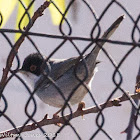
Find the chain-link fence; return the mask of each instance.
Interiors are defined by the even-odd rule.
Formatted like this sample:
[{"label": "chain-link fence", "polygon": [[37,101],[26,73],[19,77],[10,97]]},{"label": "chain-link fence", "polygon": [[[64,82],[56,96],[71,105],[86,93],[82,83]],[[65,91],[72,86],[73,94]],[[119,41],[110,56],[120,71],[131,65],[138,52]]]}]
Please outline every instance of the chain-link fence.
[{"label": "chain-link fence", "polygon": [[[138,102],[139,94],[138,96],[140,84],[139,86],[140,69],[137,75],[133,74],[133,78],[137,80],[134,94],[129,94],[123,86],[125,74],[127,78],[128,72],[123,73],[120,70],[123,66],[130,55],[138,56],[135,62],[137,66],[133,67],[138,72],[139,60],[139,55],[138,55],[140,45],[139,40],[140,31],[139,26],[140,13],[138,11],[137,16],[130,13],[126,6],[117,0],[107,1],[106,2],[99,15],[96,13],[96,9],[91,1],[81,0],[77,1],[75,0],[67,1],[66,9],[64,13],[61,13],[54,0],[49,2],[54,5],[61,14],[62,18],[57,30],[59,30],[59,35],[55,34],[50,34],[39,32],[34,27],[34,23],[41,22],[43,21],[43,13],[49,5],[48,2],[38,5],[39,9],[35,12],[32,18],[28,12],[32,5],[36,4],[37,0],[32,0],[27,8],[22,0],[17,0],[20,5],[26,10],[18,24],[19,30],[4,28],[0,28],[1,38],[1,42],[11,47],[8,53],[7,51],[7,56],[3,56],[6,60],[6,66],[1,74],[1,99],[2,107],[0,110],[0,116],[2,121],[1,130],[1,138],[6,137],[12,137],[15,139],[27,139],[27,136],[23,135],[26,132],[39,130],[40,135],[30,136],[28,138],[33,139],[37,138],[41,140],[40,136],[44,136],[43,139],[88,139],[115,139],[115,137],[109,128],[106,129],[106,123],[111,125],[107,127],[116,126],[116,131],[120,126],[117,125],[123,123],[120,119],[120,123],[119,123],[117,118],[114,117],[113,124],[109,124],[114,115],[115,114],[109,115],[109,121],[107,115],[104,114],[105,109],[111,107],[115,110],[115,106],[120,106],[117,108],[121,108],[121,102],[126,101],[132,106],[131,116],[126,116],[127,124],[125,124],[123,128],[127,127],[124,133],[126,133],[128,139],[139,139],[140,132],[139,123],[139,106]],[[112,67],[113,71],[106,77],[110,76],[112,85],[111,91],[107,94],[103,103],[99,104],[94,94],[88,86],[92,76],[94,75],[93,71],[96,65],[102,65],[95,61],[99,51],[102,52]],[[23,84],[30,96],[26,100],[26,104],[22,106],[22,110],[27,118],[24,120],[21,118],[23,125],[19,127],[15,122],[7,113],[8,108],[11,108],[6,95],[7,89],[10,85],[10,81],[14,82],[15,77],[19,82]],[[114,23],[107,18],[106,23],[108,23],[106,32],[104,33],[102,21],[106,15],[114,17],[112,12],[112,16],[107,14],[111,7],[117,7],[118,11],[115,12],[119,14],[120,9],[127,18],[128,23],[131,22],[131,28],[129,32],[127,41],[122,41],[119,36],[121,32],[118,27],[124,17],[122,16],[115,18]],[[52,119],[48,119],[47,115],[40,121],[34,118],[39,109],[35,96],[36,94],[45,102],[50,105],[61,108],[60,117],[55,114]],[[22,67],[21,58],[22,57],[18,52],[22,44],[27,40],[26,45],[32,46],[38,53],[34,54],[33,59],[37,55],[41,60],[41,67],[36,58],[33,60],[33,65],[28,64]],[[87,16],[90,20],[86,22],[85,27],[80,25],[80,31],[88,33],[85,37],[79,35],[73,36],[73,32],[77,32],[73,23],[71,26],[71,20],[74,20],[78,16],[84,16],[80,13],[78,13],[78,9],[82,3],[83,7],[88,10]],[[59,43],[46,58],[42,55],[42,51],[36,41],[38,38],[54,39],[50,41],[59,40]],[[70,45],[74,50],[78,55],[78,57],[73,57],[69,59],[60,61],[51,58],[60,50],[65,48],[63,47],[68,41]],[[80,125],[77,128],[72,121],[77,117],[83,115],[91,122],[85,126],[88,131],[82,129],[83,134],[79,134]],[[103,47],[106,42],[108,45],[128,46],[126,53],[118,54],[122,52],[117,52],[117,48],[111,47],[115,50],[113,55]],[[18,72],[21,67],[25,70],[23,73],[31,80],[35,83],[33,91]],[[91,108],[83,109],[85,103],[80,103],[84,96],[87,94],[91,100],[90,105]],[[100,92],[107,92],[101,81],[107,86],[107,82],[104,77],[100,77],[98,83],[100,88]],[[29,23],[22,31],[21,26],[22,21],[26,15],[28,15]],[[11,36],[14,36],[14,33],[21,33],[20,37],[14,44],[11,40]],[[115,40],[108,38],[119,29],[118,37]],[[81,49],[76,41],[80,41],[84,44],[84,48],[81,52]],[[73,110],[72,104],[79,103],[77,111]],[[88,27],[89,22],[94,22],[90,28],[90,31],[85,30],[87,25]],[[33,79],[28,74],[30,73],[25,74],[27,71],[34,74],[37,79]],[[0,24],[2,24],[4,18],[2,13],[0,10]],[[52,130],[53,134],[48,131],[49,124],[53,124]],[[117,60],[117,65],[114,59],[115,55],[122,59]],[[8,124],[9,122],[10,130],[5,130],[7,122]],[[63,138],[63,132],[66,128],[67,136]],[[74,14],[74,19],[68,17],[70,13]],[[135,65],[133,60],[130,60],[128,64]],[[91,117],[85,115],[90,113],[95,115]],[[2,52],[6,50],[4,47],[0,46]],[[11,68],[13,62],[16,69]],[[39,74],[35,70],[39,66]],[[14,97],[14,89],[10,95]],[[12,115],[18,116],[20,111]],[[132,138],[133,128],[135,128],[135,132]],[[40,15],[41,17],[40,21],[36,21]],[[82,126],[83,121],[82,119],[79,121]],[[137,55],[133,53],[136,49],[137,51]],[[130,26],[125,21],[125,26]],[[133,84],[129,78],[129,84]],[[18,91],[19,93],[21,90],[19,85]],[[91,87],[98,84],[93,83]],[[87,137],[82,137],[84,133]],[[46,25],[48,29],[50,25]],[[33,27],[33,31],[29,30]],[[127,34],[123,31],[123,35]],[[64,113],[66,109],[68,113]],[[55,127],[55,131],[54,133],[53,127]],[[31,59],[26,63],[31,62]],[[22,97],[20,97],[19,102],[20,104],[20,101]],[[74,134],[74,137],[70,136]],[[132,71],[128,69],[129,72]]]}]

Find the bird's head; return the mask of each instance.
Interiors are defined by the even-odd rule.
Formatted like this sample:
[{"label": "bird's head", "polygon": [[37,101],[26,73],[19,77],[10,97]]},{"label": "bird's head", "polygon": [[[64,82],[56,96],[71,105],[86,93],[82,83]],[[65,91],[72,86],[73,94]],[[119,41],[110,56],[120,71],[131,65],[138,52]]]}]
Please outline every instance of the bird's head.
[{"label": "bird's head", "polygon": [[33,53],[33,54],[28,55],[24,60],[23,64],[21,68],[18,72],[21,73],[22,73],[22,75],[26,78],[26,82],[27,80],[34,88],[35,83],[39,78],[41,74],[41,67],[44,61],[44,59],[41,54],[37,53]]}]

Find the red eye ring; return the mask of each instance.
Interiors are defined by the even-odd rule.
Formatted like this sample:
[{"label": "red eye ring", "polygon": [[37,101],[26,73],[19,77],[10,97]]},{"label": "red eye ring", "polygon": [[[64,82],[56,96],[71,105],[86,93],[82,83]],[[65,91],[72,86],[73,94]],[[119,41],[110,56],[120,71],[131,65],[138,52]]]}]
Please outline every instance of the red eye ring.
[{"label": "red eye ring", "polygon": [[37,66],[35,65],[31,65],[30,68],[31,73],[32,72],[36,70]]}]

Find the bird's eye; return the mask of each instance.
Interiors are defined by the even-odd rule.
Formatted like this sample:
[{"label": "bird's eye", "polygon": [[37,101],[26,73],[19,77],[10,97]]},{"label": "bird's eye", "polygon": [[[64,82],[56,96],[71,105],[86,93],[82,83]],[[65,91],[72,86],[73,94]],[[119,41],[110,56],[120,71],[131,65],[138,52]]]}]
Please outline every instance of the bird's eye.
[{"label": "bird's eye", "polygon": [[36,70],[37,66],[33,65],[30,66],[30,71],[32,72]]}]

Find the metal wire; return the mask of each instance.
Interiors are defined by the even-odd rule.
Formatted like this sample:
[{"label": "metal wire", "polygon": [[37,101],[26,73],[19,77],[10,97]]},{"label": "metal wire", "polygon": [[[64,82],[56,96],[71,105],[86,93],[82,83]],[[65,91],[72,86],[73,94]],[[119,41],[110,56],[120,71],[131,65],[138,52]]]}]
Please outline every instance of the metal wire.
[{"label": "metal wire", "polygon": [[[96,137],[101,131],[105,135],[106,139],[112,140],[114,138],[107,131],[104,127],[105,121],[106,119],[103,112],[106,106],[106,104],[101,108],[96,100],[94,96],[84,82],[88,76],[88,71],[86,62],[83,57],[88,49],[92,47],[93,44],[97,44],[100,46],[98,43],[100,41],[121,45],[127,45],[132,46],[124,56],[121,60],[118,65],[115,63],[111,56],[106,50],[102,48],[102,50],[109,60],[114,68],[114,72],[112,75],[112,80],[115,87],[110,94],[106,101],[106,103],[111,99],[118,90],[127,95],[125,91],[121,86],[123,81],[123,75],[120,71],[120,68],[123,64],[127,58],[136,48],[140,48],[140,42],[135,39],[135,33],[138,32],[140,37],[140,30],[139,25],[140,15],[137,16],[136,21],[127,9],[121,3],[116,0],[111,0],[107,5],[102,11],[101,16],[100,14],[99,18],[88,1],[84,0],[78,1],[84,4],[89,11],[95,21],[95,23],[90,31],[89,37],[76,37],[72,36],[73,28],[70,23],[66,16],[70,9],[74,4],[76,0],[70,0],[67,5],[66,9],[64,13],[62,13],[53,0],[49,0],[56,8],[62,16],[61,22],[58,27],[61,35],[52,35],[41,33],[32,32],[28,31],[26,32],[21,28],[21,24],[26,15],[27,16],[30,24],[32,24],[31,17],[29,13],[29,9],[36,3],[36,0],[31,0],[30,5],[26,8],[22,0],[17,0],[21,5],[25,11],[20,20],[18,26],[19,30],[11,29],[0,29],[0,33],[5,39],[6,43],[7,41],[12,50],[14,48],[15,44],[14,45],[6,34],[20,33],[26,36],[26,37],[30,42],[37,52],[41,54],[41,52],[37,45],[35,41],[32,40],[32,37],[36,36],[37,37],[53,38],[61,40],[61,42],[50,54],[45,61],[44,64],[49,61],[50,58],[68,41],[69,41],[78,53],[80,59],[84,61],[85,75],[82,80],[78,78],[77,73],[77,68],[78,62],[74,70],[75,74],[75,77],[79,80],[79,84],[75,87],[68,98],[66,99],[61,90],[56,84],[54,80],[50,77],[44,73],[44,75],[58,91],[64,100],[65,102],[64,106],[63,106],[61,115],[64,116],[64,111],[67,106],[71,115],[68,119],[64,119],[65,123],[55,133],[61,133],[64,128],[68,126],[72,129],[74,134],[75,134],[76,138],[80,140],[83,139],[78,131],[70,121],[72,118],[72,109],[69,101],[79,86],[83,85],[89,94],[94,104],[99,110],[98,114],[97,112],[95,123],[96,123],[97,130],[92,133],[92,135],[89,135],[89,139],[96,139]],[[133,27],[131,33],[131,41],[124,42],[126,41],[100,39],[102,32],[102,28],[100,24],[101,21],[108,11],[114,4],[124,11],[125,13],[133,23]],[[24,109],[25,114],[28,118],[24,123],[21,130],[16,130],[19,135],[26,125],[31,121],[37,125],[42,134],[47,133],[47,131],[40,126],[38,124],[35,120],[34,117],[38,109],[36,101],[34,97],[34,94],[38,87],[32,92],[28,86],[21,77],[11,70],[10,69],[11,74],[8,78],[6,83],[3,89],[3,92],[7,88],[7,84],[9,83],[11,79],[15,77],[23,84],[30,96],[27,101]],[[1,100],[4,102],[4,106],[3,110],[0,110],[0,117],[3,117],[8,120],[12,127],[16,129],[16,124],[6,114],[8,107],[8,101],[3,93]],[[77,40],[88,42],[88,44],[82,52],[78,48],[75,41],[79,41]],[[140,107],[134,102],[132,98],[128,96],[130,102],[133,107],[137,112],[136,117],[140,116],[139,115],[139,111]],[[140,128],[136,119],[134,125],[138,132],[134,137],[134,139],[140,139]],[[16,53],[16,61],[17,65],[16,70],[18,70],[21,65],[20,60],[20,56]],[[29,105],[32,101],[34,107],[32,112],[28,112]],[[0,26],[1,26],[4,18],[0,10]],[[63,28],[63,22],[68,28],[69,30],[67,34]],[[119,82],[115,80],[117,75],[119,75]],[[25,139],[21,137],[16,137],[15,140],[20,139]],[[57,135],[51,139],[57,139]],[[50,140],[50,137],[46,137],[46,139]],[[95,30],[98,32],[95,34]]]}]

